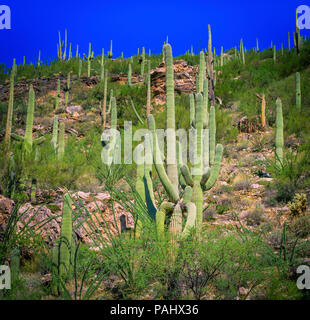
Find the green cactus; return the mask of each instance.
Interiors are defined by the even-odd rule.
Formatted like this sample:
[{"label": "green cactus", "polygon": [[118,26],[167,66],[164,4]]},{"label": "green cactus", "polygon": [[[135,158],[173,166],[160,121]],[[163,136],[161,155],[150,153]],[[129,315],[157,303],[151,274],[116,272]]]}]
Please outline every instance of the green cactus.
[{"label": "green cactus", "polygon": [[68,275],[70,268],[70,258],[72,247],[72,199],[68,193],[64,195],[64,199],[62,212],[61,233],[60,237],[59,260],[59,276],[64,280],[68,279]]},{"label": "green cactus", "polygon": [[203,51],[200,52],[200,57],[199,72],[197,84],[198,86],[196,90],[197,93],[199,93],[203,92],[204,80],[206,76],[206,68],[205,59],[205,55]]},{"label": "green cactus", "polygon": [[113,88],[112,90],[111,88],[110,93],[109,108],[107,113],[110,114],[112,106],[113,91]]},{"label": "green cactus", "polygon": [[46,138],[42,137],[33,140],[32,134],[33,128],[34,115],[35,99],[35,95],[32,84],[31,86],[30,84],[29,96],[27,112],[26,125],[25,136],[23,137],[19,136],[15,134],[11,134],[12,138],[19,141],[22,141],[23,145],[23,152],[24,156],[29,155],[32,151],[33,144],[37,146],[44,142]]},{"label": "green cactus", "polygon": [[148,60],[148,64],[147,79],[147,108],[146,115],[148,116],[150,114],[151,110],[151,73],[151,62],[152,61]]},{"label": "green cactus", "polygon": [[72,50],[71,52],[72,45],[70,42],[69,47],[69,52],[68,61],[71,60],[72,56]]},{"label": "green cactus", "polygon": [[220,65],[222,68],[224,64],[224,58],[223,53],[224,55],[223,51],[223,47],[222,45],[221,50]]},{"label": "green cactus", "polygon": [[142,53],[141,58],[142,58],[141,65],[141,73],[140,73],[143,78],[144,74],[145,60],[145,49],[143,46],[142,51]]},{"label": "green cactus", "polygon": [[189,96],[190,100],[190,125],[192,129],[194,127],[195,119],[195,107],[194,94],[190,94]]},{"label": "green cactus", "polygon": [[105,71],[104,64],[105,66],[104,61],[104,49],[102,49],[101,64],[100,62],[101,70],[101,74],[100,78],[102,82],[103,81],[105,77]]},{"label": "green cactus", "polygon": [[9,100],[8,107],[7,118],[6,127],[5,136],[4,140],[6,149],[8,150],[10,149],[10,145],[12,128],[12,122],[14,103],[14,79],[16,71],[16,61],[14,58],[10,78],[10,83]]},{"label": "green cactus", "polygon": [[58,79],[57,82],[57,88],[55,100],[55,109],[56,111],[59,107],[60,96],[60,92],[61,88],[60,79]]},{"label": "green cactus", "polygon": [[112,59],[113,55],[113,53],[112,49],[113,43],[111,39],[110,46],[110,50],[108,54],[108,58],[111,59]]},{"label": "green cactus", "polygon": [[167,172],[168,176],[174,186],[176,193],[178,188],[178,176],[176,158],[176,146],[175,123],[175,107],[174,84],[174,75],[173,64],[172,49],[170,44],[166,44],[164,50],[165,48],[166,70],[166,97],[167,111],[167,115],[166,130],[170,131],[167,137]]},{"label": "green cactus", "polygon": [[78,73],[78,78],[80,79],[82,71],[82,66],[83,60],[79,58],[79,62]]},{"label": "green cactus", "polygon": [[257,46],[256,49],[258,53],[259,51],[259,40],[257,38],[256,41]]},{"label": "green cactus", "polygon": [[105,70],[104,77],[104,98],[102,112],[102,123],[104,129],[106,125],[107,103],[107,78],[108,78],[107,74],[107,70]]},{"label": "green cactus", "polygon": [[282,107],[282,103],[280,98],[278,98],[276,102],[276,162],[278,166],[282,166],[283,164],[283,155],[284,139],[283,128],[284,130],[283,120]]},{"label": "green cactus", "polygon": [[76,58],[80,57],[79,56],[79,46],[77,43],[76,50]]},{"label": "green cactus", "polygon": [[291,47],[290,38],[290,32],[288,32],[288,47],[289,53],[291,51]]},{"label": "green cactus", "polygon": [[210,108],[210,117],[209,121],[210,135],[210,164],[213,165],[215,158],[216,137],[216,125],[215,112],[215,108],[216,107],[212,106]]},{"label": "green cactus", "polygon": [[128,71],[128,85],[131,86],[132,84],[132,67],[131,62],[129,62]]},{"label": "green cactus", "polygon": [[276,64],[276,60],[277,62],[276,57],[276,46],[274,46],[273,49],[273,58],[274,64]]},{"label": "green cactus", "polygon": [[56,116],[54,117],[53,126],[53,130],[51,144],[56,154],[57,150],[58,136],[58,117]]},{"label": "green cactus", "polygon": [[20,264],[20,250],[16,247],[10,251],[10,263],[11,281],[14,285],[15,284],[17,279],[18,279]]},{"label": "green cactus", "polygon": [[58,147],[57,152],[58,160],[62,160],[64,156],[65,146],[65,136],[64,138],[65,130],[65,123],[61,121],[59,131],[58,143]]},{"label": "green cactus", "polygon": [[92,54],[91,47],[91,43],[89,43],[89,48],[88,57],[86,58],[87,64],[87,76],[90,77],[91,73],[91,66]]},{"label": "green cactus", "polygon": [[41,52],[39,49],[38,59],[37,66],[40,67],[41,63]]},{"label": "green cactus", "polygon": [[66,107],[68,105],[69,97],[69,93],[71,89],[70,87],[71,85],[71,76],[70,71],[67,76],[67,84],[65,90],[65,103]]},{"label": "green cactus", "polygon": [[298,71],[296,74],[296,106],[299,111],[301,111],[301,87],[300,74]]}]

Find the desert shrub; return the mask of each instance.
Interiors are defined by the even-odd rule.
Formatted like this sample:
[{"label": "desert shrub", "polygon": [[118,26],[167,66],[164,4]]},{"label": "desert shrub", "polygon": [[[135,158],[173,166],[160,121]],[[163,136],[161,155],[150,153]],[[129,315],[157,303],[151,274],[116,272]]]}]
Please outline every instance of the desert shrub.
[{"label": "desert shrub", "polygon": [[261,207],[258,207],[251,211],[250,211],[246,218],[246,221],[247,225],[251,226],[255,226],[260,225],[263,220],[264,220],[263,215],[264,213]]},{"label": "desert shrub", "polygon": [[289,202],[288,205],[288,206],[290,210],[290,215],[294,217],[297,217],[302,215],[306,212],[307,206],[307,198],[305,194],[296,194],[293,202]]},{"label": "desert shrub", "polygon": [[310,216],[305,216],[297,219],[292,223],[291,228],[295,235],[303,238],[308,236],[309,234],[310,236]]}]

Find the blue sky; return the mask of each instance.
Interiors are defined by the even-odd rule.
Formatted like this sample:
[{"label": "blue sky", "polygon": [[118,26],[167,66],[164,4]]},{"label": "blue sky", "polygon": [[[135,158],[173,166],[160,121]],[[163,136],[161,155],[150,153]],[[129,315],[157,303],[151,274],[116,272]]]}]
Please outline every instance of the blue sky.
[{"label": "blue sky", "polygon": [[[0,63],[11,65],[14,56],[20,64],[25,54],[27,62],[36,60],[40,49],[42,59],[49,59],[57,55],[58,30],[62,31],[63,36],[66,27],[68,31],[68,41],[72,43],[73,56],[78,43],[81,52],[88,52],[88,42],[92,43],[96,55],[100,54],[102,49],[109,50],[110,40],[113,40],[113,53],[118,57],[123,50],[125,57],[136,54],[138,47],[145,46],[147,53],[149,48],[154,52],[161,53],[162,45],[168,35],[175,56],[183,53],[193,45],[195,51],[202,47],[207,47],[208,35],[208,23],[212,28],[213,44],[219,53],[223,44],[225,50],[238,45],[242,37],[246,48],[250,48],[256,46],[256,38],[259,38],[261,49],[270,46],[271,41],[280,48],[282,42],[287,46],[288,31],[292,34],[295,30],[295,10],[298,5],[305,4],[310,5],[309,1],[288,0],[232,1],[186,0],[171,1],[167,0],[147,1],[126,1],[122,0],[98,1],[62,0],[44,1],[30,0],[26,1],[14,0],[2,0],[0,4],[10,5],[12,15],[12,30],[0,30]],[[310,35],[309,31],[301,33]]]}]

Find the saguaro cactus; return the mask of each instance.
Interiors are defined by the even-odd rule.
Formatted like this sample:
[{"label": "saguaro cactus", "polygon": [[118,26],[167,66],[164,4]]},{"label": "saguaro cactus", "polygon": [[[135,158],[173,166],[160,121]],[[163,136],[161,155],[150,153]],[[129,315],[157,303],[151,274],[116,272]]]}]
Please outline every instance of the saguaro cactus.
[{"label": "saguaro cactus", "polygon": [[283,164],[283,152],[284,142],[283,127],[284,129],[283,120],[282,107],[282,103],[280,98],[278,98],[276,102],[276,162],[278,166],[282,166]]},{"label": "saguaro cactus", "polygon": [[65,140],[64,136],[65,132],[65,124],[66,123],[62,122],[60,124],[59,134],[58,143],[57,155],[59,160],[62,160],[64,156],[65,146]]},{"label": "saguaro cactus", "polygon": [[151,73],[150,75],[151,69],[151,64],[150,60],[148,60],[148,64],[147,79],[147,113],[146,111],[147,117],[150,114],[151,110]]},{"label": "saguaro cactus", "polygon": [[112,59],[113,55],[113,53],[112,49],[113,43],[111,39],[110,46],[110,51],[108,53],[108,58],[111,59]]},{"label": "saguaro cactus", "polygon": [[9,99],[7,116],[6,127],[4,142],[5,142],[6,149],[9,150],[10,146],[11,133],[12,129],[12,122],[14,103],[14,80],[16,69],[16,61],[14,58],[10,78],[10,86]]},{"label": "saguaro cactus", "polygon": [[104,79],[104,74],[105,76],[104,71],[104,49],[102,49],[101,64],[100,62],[101,68],[101,81],[105,80]]},{"label": "saguaro cactus", "polygon": [[166,92],[167,114],[167,123],[166,127],[168,132],[167,133],[167,172],[168,176],[174,186],[176,193],[178,188],[178,176],[176,158],[176,143],[175,120],[175,106],[174,83],[174,75],[173,64],[172,49],[170,44],[166,44],[164,50],[165,48],[166,70]]},{"label": "saguaro cactus", "polygon": [[53,128],[51,144],[56,154],[58,142],[58,118],[59,117],[55,116],[53,122]]},{"label": "saguaro cactus", "polygon": [[128,71],[128,85],[131,86],[132,84],[132,67],[131,62],[129,62]]},{"label": "saguaro cactus", "polygon": [[143,46],[142,50],[141,59],[141,73],[140,73],[143,78],[144,74],[145,60],[145,49]]},{"label": "saguaro cactus", "polygon": [[101,111],[102,115],[102,124],[104,129],[106,125],[106,117],[107,111],[106,113],[107,105],[107,78],[108,78],[107,74],[107,70],[105,70],[104,79],[104,98],[102,112]]},{"label": "saguaro cactus", "polygon": [[57,110],[59,108],[60,94],[61,85],[60,84],[60,79],[58,79],[57,82],[57,88],[55,100],[55,109]]},{"label": "saguaro cactus", "polygon": [[65,103],[66,107],[68,105],[69,97],[69,93],[71,89],[70,87],[71,83],[71,78],[70,71],[67,76],[67,85],[65,89],[64,88],[65,92]]},{"label": "saguaro cactus", "polygon": [[38,145],[44,142],[46,138],[42,137],[33,140],[32,132],[33,130],[34,113],[35,101],[35,95],[32,84],[30,86],[28,104],[27,112],[26,125],[25,136],[23,137],[19,136],[15,134],[11,134],[12,138],[16,140],[24,142],[23,143],[23,147],[24,155],[30,154],[32,152],[32,148],[33,144]]},{"label": "saguaro cactus", "polygon": [[203,49],[200,53],[200,59],[199,68],[198,81],[197,83],[198,87],[196,90],[197,93],[199,93],[203,92],[204,80],[206,76],[206,68],[205,59],[205,55],[203,51]]},{"label": "saguaro cactus", "polygon": [[301,111],[301,89],[300,74],[298,71],[296,74],[296,106],[299,111]]}]

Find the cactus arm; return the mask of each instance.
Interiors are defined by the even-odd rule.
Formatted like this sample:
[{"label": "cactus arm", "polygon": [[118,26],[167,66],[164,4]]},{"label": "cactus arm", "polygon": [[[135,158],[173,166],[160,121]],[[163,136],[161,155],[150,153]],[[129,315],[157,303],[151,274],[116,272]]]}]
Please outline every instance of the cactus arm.
[{"label": "cactus arm", "polygon": [[195,126],[195,104],[194,95],[192,94],[189,95],[190,101],[190,125],[193,129]]},{"label": "cactus arm", "polygon": [[210,164],[213,165],[215,156],[216,138],[216,126],[215,111],[215,107],[213,106],[211,106],[210,111]]},{"label": "cactus arm", "polygon": [[194,203],[192,202],[187,202],[185,206],[187,214],[187,218],[186,223],[181,236],[182,238],[188,236],[192,228],[195,227],[196,219],[196,207]]},{"label": "cactus arm", "polygon": [[131,105],[131,106],[138,120],[141,124],[144,124],[144,122],[141,118],[136,109],[134,105],[134,103],[130,97]]},{"label": "cactus arm", "polygon": [[174,206],[174,204],[169,202],[163,202],[160,206],[160,207],[156,214],[156,226],[158,238],[161,240],[163,240],[164,233],[165,229],[165,219],[167,214],[173,210]]},{"label": "cactus arm", "polygon": [[283,125],[283,124],[282,103],[280,98],[278,98],[276,102],[276,162],[280,167],[283,163],[283,150],[284,144]]},{"label": "cactus arm", "polygon": [[152,164],[153,162],[151,145],[150,136],[146,135],[144,144],[145,146],[145,156],[144,175],[145,197],[146,202],[149,214],[154,218],[155,218],[157,209],[156,208],[155,203],[155,199],[153,191],[152,174]]},{"label": "cactus arm", "polygon": [[188,186],[187,186],[184,191],[183,200],[184,203],[186,204],[190,202],[192,197],[192,191],[193,193],[192,187]]},{"label": "cactus arm", "polygon": [[205,171],[205,173],[203,175],[200,183],[203,188],[204,186],[207,182],[211,174],[211,169],[209,168],[208,167]]},{"label": "cactus arm", "polygon": [[194,182],[192,177],[190,173],[190,171],[187,165],[182,165],[180,169],[183,177],[187,185],[188,185],[192,187],[194,186]]},{"label": "cactus arm", "polygon": [[174,208],[173,213],[174,214],[172,214],[168,230],[171,235],[177,237],[182,234],[182,211],[181,207],[179,203],[178,202]]},{"label": "cactus arm", "polygon": [[155,121],[153,116],[149,114],[148,118],[148,122],[149,130],[151,131],[153,140],[153,157],[156,170],[161,181],[166,191],[171,202],[176,203],[177,203],[179,199],[179,195],[178,192],[170,180],[166,172],[161,160],[161,156],[158,144],[156,132]]},{"label": "cactus arm", "polygon": [[210,176],[204,188],[207,190],[210,190],[214,185],[218,177],[220,171],[221,163],[223,155],[223,146],[220,144],[218,144],[216,148],[216,154],[215,159],[211,172]]},{"label": "cactus arm", "polygon": [[10,134],[10,135],[13,140],[19,141],[23,142],[24,141],[24,137],[18,135],[13,133]]},{"label": "cactus arm", "polygon": [[34,145],[36,145],[37,146],[42,144],[46,140],[44,136],[42,136],[38,138],[33,141]]}]

